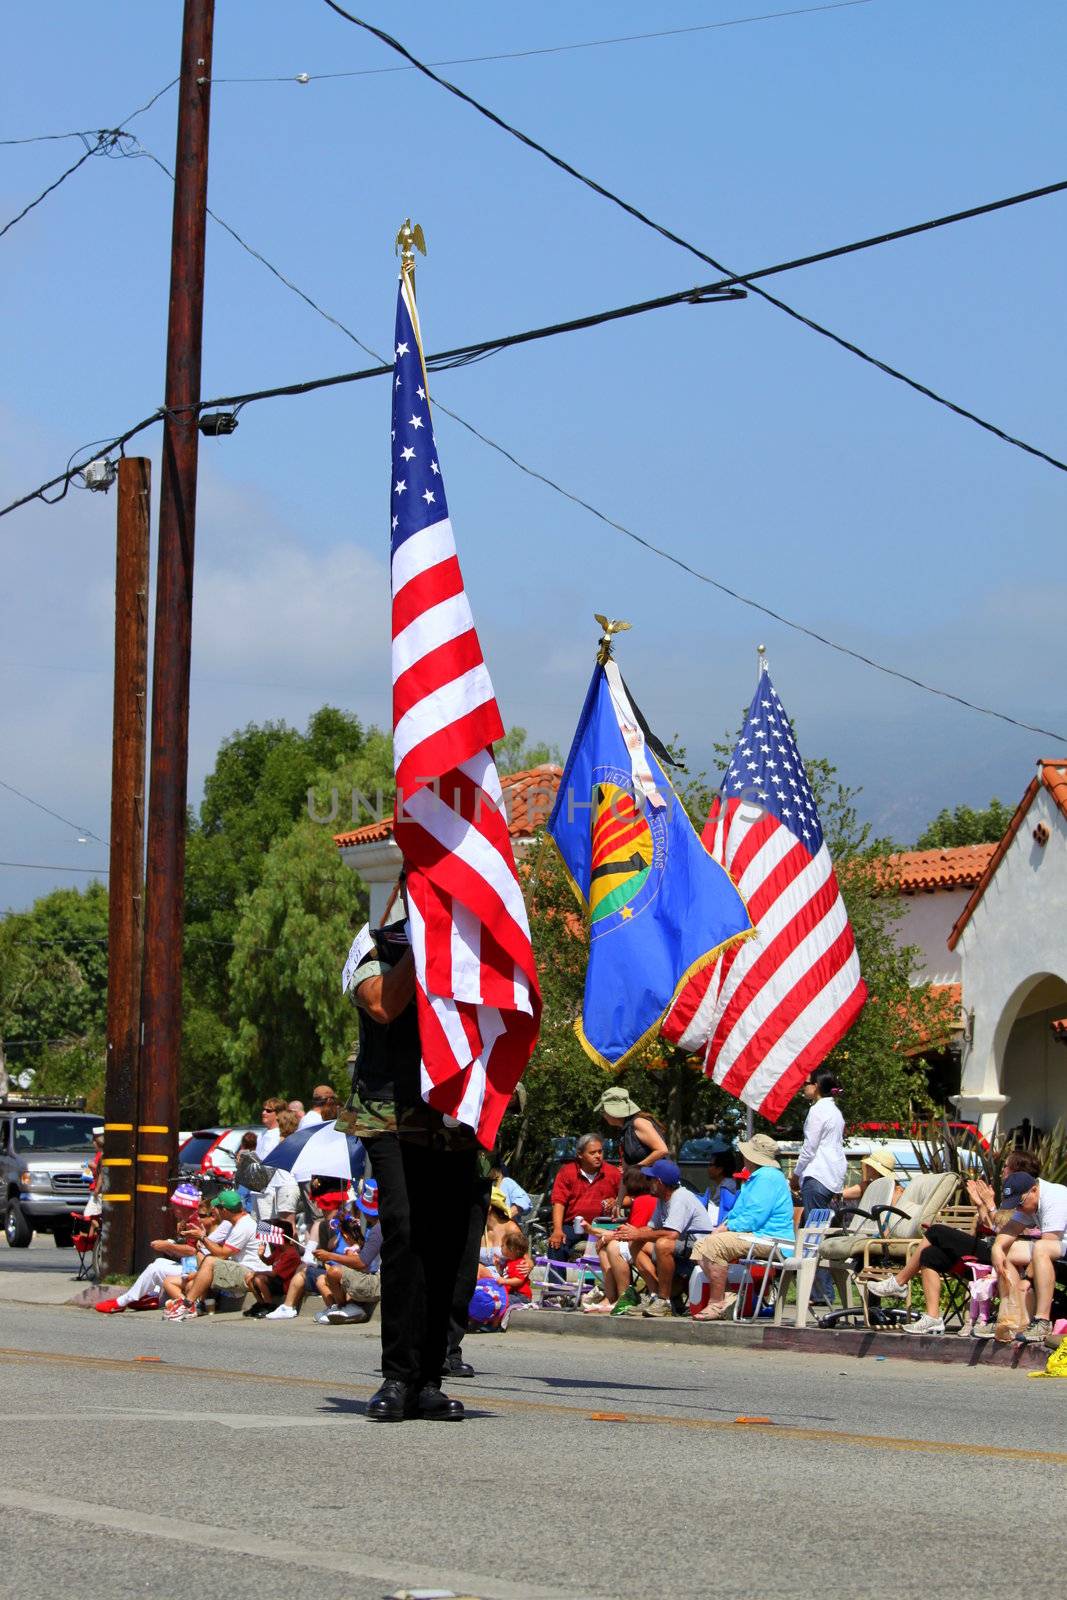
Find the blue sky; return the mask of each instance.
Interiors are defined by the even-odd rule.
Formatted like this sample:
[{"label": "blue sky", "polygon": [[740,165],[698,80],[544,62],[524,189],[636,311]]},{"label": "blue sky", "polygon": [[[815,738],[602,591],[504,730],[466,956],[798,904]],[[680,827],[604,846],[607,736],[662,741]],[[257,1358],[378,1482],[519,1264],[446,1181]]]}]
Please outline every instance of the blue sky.
[{"label": "blue sky", "polygon": [[[434,379],[433,393],[521,459],[702,570],[860,651],[1030,722],[1064,730],[1063,476],[904,389],[752,297],[742,303],[679,308],[519,350]],[[1056,0],[872,0],[866,4],[666,38],[441,69],[500,113],[719,258],[742,271],[1063,178],[1065,11]],[[372,73],[398,59],[315,0],[227,0],[217,8],[215,78],[367,70],[365,77],[214,86],[209,204],[373,348],[389,349],[395,296],[394,234],[407,213],[424,225],[430,252],[417,281],[426,344],[435,349],[683,288],[713,275],[697,260],[623,216],[413,72]],[[992,722],[882,677],[738,606],[601,525],[438,415],[438,440],[463,567],[505,720],[567,747],[591,668],[597,609],[635,623],[618,653],[632,690],[659,732],[682,735],[697,766],[748,702],[761,639],[805,753],[832,757],[876,825],[907,841],[942,804],[1016,798],[1054,741]],[[388,386],[378,381],[246,409],[235,436],[202,444],[189,791],[195,800],[220,738],[251,720],[303,721],[326,699],[380,722],[388,719]],[[162,399],[171,187],[150,161],[94,159],[0,242],[4,302],[0,493],[5,501],[61,469],[72,451],[149,413]],[[776,279],[774,292],[874,353],[1023,437],[1064,456],[1062,263],[1067,198],[1057,197]],[[58,507],[32,506],[0,523],[1,777],[106,838],[110,750],[114,498],[72,492]],[[177,72],[180,4],[56,4],[10,17],[2,138],[113,124]],[[361,352],[209,225],[204,394],[239,391],[365,365]],[[738,0],[670,4],[448,8],[415,2],[368,13],[425,59],[490,54],[739,18],[775,7]],[[0,791],[0,859],[93,867],[107,864],[101,848]],[[0,222],[13,215],[79,153],[75,143],[0,148]],[[75,875],[0,868],[0,906],[18,906]],[[173,164],[174,92],[131,125],[146,147]],[[142,443],[159,465],[157,432]]]}]

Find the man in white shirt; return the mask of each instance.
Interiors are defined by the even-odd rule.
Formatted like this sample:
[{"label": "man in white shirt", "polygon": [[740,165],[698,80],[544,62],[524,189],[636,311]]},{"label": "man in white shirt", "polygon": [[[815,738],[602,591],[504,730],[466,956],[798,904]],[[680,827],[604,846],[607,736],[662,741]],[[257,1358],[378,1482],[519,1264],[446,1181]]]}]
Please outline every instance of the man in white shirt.
[{"label": "man in white shirt", "polygon": [[643,1169],[651,1181],[658,1203],[647,1227],[637,1228],[625,1223],[615,1231],[614,1239],[637,1247],[632,1263],[648,1285],[656,1284],[656,1291],[646,1305],[630,1307],[626,1314],[641,1314],[651,1317],[669,1317],[673,1315],[671,1302],[674,1280],[680,1264],[688,1259],[693,1239],[708,1234],[714,1227],[710,1213],[696,1195],[682,1186],[680,1169],[673,1160],[662,1158]]},{"label": "man in white shirt", "polygon": [[180,1280],[168,1279],[164,1286],[169,1301],[163,1314],[165,1319],[177,1321],[198,1316],[197,1303],[209,1292],[246,1290],[252,1272],[262,1271],[263,1265],[259,1252],[256,1220],[245,1208],[236,1190],[224,1190],[217,1197],[216,1204],[229,1226],[224,1238],[217,1240],[201,1227],[190,1228],[190,1239],[199,1239],[206,1254],[183,1294]]},{"label": "man in white shirt", "polygon": [[338,1110],[338,1097],[330,1085],[319,1085],[313,1091],[311,1108],[302,1117],[299,1124],[300,1129],[326,1121],[332,1121],[336,1118]]},{"label": "man in white shirt", "polygon": [[263,1127],[257,1138],[256,1154],[261,1163],[280,1141],[281,1135],[278,1128],[278,1114],[288,1109],[287,1102],[279,1097],[271,1097],[264,1100],[261,1116]]},{"label": "man in white shirt", "polygon": [[[1011,1173],[1002,1187],[1002,1208],[1013,1208],[1011,1219],[998,1235],[992,1249],[992,1263],[998,1275],[998,1285],[1002,1297],[1023,1292],[1022,1277],[1029,1267],[1034,1284],[1035,1314],[1023,1337],[1041,1343],[1051,1331],[1051,1306],[1055,1283],[1055,1265],[1067,1252],[1067,1186],[1051,1183],[1021,1171]],[[1021,1233],[1036,1228],[1040,1230],[1040,1238],[1022,1238]]]}]

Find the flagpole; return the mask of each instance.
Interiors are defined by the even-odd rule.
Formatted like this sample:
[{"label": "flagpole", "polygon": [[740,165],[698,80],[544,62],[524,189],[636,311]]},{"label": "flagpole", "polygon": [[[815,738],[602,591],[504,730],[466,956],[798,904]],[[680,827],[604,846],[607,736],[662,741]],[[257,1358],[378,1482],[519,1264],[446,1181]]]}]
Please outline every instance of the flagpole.
[{"label": "flagpole", "polygon": [[768,669],[766,658],[766,645],[760,642],[757,646],[758,672],[758,677],[761,679],[763,675]]}]

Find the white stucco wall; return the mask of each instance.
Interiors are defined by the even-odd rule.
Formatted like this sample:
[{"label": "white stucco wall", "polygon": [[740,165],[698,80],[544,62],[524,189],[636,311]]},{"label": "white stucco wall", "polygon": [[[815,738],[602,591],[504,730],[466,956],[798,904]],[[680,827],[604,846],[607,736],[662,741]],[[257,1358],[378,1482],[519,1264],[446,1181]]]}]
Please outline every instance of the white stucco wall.
[{"label": "white stucco wall", "polygon": [[912,981],[945,984],[960,982],[961,965],[959,954],[948,949],[947,939],[968,898],[969,890],[938,890],[900,896],[900,902],[904,914],[890,926],[897,947],[916,946],[922,955]]},{"label": "white stucco wall", "polygon": [[[1024,1017],[1038,1006],[1048,1017],[1067,1014],[1067,820],[1046,788],[1041,787],[956,947],[961,958],[964,1011],[974,1013],[969,1040],[964,1044],[960,1105],[961,1115],[979,1119],[984,1131],[1013,1126],[1042,1100],[1041,1126],[1067,1117],[1067,1048],[1054,1044],[1050,1055],[1038,1050],[1039,1027]],[[1042,821],[1050,829],[1048,842],[1040,847],[1032,834]],[[1025,1020],[1012,1032],[1021,1012]]]}]

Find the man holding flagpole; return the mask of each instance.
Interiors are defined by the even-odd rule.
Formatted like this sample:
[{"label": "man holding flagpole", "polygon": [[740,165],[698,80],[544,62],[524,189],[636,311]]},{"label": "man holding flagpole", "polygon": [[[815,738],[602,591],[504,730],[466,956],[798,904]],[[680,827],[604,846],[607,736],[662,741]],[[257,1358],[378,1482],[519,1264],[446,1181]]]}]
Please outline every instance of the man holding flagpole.
[{"label": "man holding flagpole", "polygon": [[462,1420],[463,1406],[442,1393],[450,1308],[477,1180],[478,1149],[491,1150],[507,1104],[536,1044],[541,1005],[528,926],[491,746],[504,731],[460,573],[433,430],[414,288],[414,248],[425,250],[421,230],[407,222],[398,235],[403,264],[397,308],[392,421],[391,534],[394,762],[397,782],[394,836],[403,853],[402,901],[392,925],[375,931],[349,986],[361,1014],[361,1043],[350,1102],[337,1124],[364,1140],[378,1184],[382,1233],[382,1385],[367,1410],[373,1421]]}]

